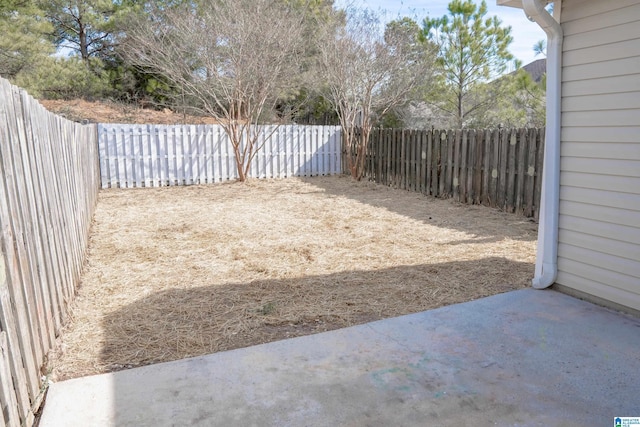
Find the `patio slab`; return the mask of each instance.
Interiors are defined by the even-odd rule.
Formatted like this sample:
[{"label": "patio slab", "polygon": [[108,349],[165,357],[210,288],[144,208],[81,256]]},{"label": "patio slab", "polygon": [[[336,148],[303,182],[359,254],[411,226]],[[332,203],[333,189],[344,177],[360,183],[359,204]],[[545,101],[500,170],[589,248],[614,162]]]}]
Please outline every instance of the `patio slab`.
[{"label": "patio slab", "polygon": [[497,425],[526,426],[611,426],[616,416],[640,416],[640,320],[549,290],[525,289],[470,302],[325,333],[118,372],[75,379],[51,385],[39,427],[78,426],[347,426]]}]

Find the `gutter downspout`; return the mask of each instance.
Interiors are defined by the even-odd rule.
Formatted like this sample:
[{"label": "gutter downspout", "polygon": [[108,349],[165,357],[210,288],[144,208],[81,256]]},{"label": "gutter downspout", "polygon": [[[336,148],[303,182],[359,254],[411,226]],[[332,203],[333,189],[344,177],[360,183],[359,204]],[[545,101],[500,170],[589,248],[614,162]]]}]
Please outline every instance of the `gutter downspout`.
[{"label": "gutter downspout", "polygon": [[[563,31],[560,25],[544,8],[543,0],[523,0],[522,4],[526,15],[543,29],[547,35],[547,87],[545,144],[540,213],[537,254],[535,273],[532,284],[535,289],[545,289],[554,283],[557,277],[558,233],[559,220],[560,164],[561,91],[561,74]],[[557,0],[555,7],[561,6]]]}]

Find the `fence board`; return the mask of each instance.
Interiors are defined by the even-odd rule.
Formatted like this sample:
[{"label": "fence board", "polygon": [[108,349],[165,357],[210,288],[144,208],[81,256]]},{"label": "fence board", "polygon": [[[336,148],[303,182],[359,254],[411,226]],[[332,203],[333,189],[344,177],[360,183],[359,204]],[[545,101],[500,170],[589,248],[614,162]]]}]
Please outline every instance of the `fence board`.
[{"label": "fence board", "polygon": [[525,200],[524,212],[522,213],[526,216],[533,216],[534,204],[535,203],[534,196],[535,163],[536,163],[537,134],[536,129],[529,129],[528,132],[527,168],[525,182],[524,196]]},{"label": "fence board", "polygon": [[522,214],[524,210],[523,207],[526,160],[526,155],[528,151],[528,145],[529,141],[526,134],[527,130],[525,129],[519,129],[519,139],[522,143],[517,146],[517,163],[516,161],[517,168],[516,185],[515,204],[515,208],[517,212]]},{"label": "fence board", "polygon": [[509,212],[514,212],[515,190],[516,168],[517,130],[512,128],[509,132],[509,144],[507,148],[508,152],[507,159],[507,182],[506,205],[506,210]]},{"label": "fence board", "polygon": [[426,132],[427,159],[425,165],[425,175],[426,179],[425,194],[429,195],[433,195],[431,191],[432,185],[432,173],[433,151],[433,132]]},{"label": "fence board", "polygon": [[450,130],[447,132],[446,149],[446,162],[445,160],[446,167],[445,174],[444,193],[444,197],[450,197],[453,193],[453,188],[454,165],[453,156],[455,141],[455,131]]},{"label": "fence board", "polygon": [[14,427],[18,427],[20,418],[17,409],[17,402],[11,376],[8,344],[7,333],[4,331],[0,331],[0,421],[2,426]]},{"label": "fence board", "polygon": [[450,177],[452,189],[452,196],[454,200],[460,200],[460,160],[461,142],[462,134],[461,130],[456,130],[454,136],[453,144],[452,161],[452,172]]},{"label": "fence board", "polygon": [[0,425],[31,425],[43,395],[40,371],[46,354],[53,344],[67,312],[66,305],[74,294],[84,259],[91,219],[97,198],[101,165],[108,179],[118,172],[108,163],[99,164],[96,126],[76,124],[51,114],[25,92],[0,79],[0,197],[0,335]]},{"label": "fence board", "polygon": [[390,129],[372,130],[369,144],[371,161],[367,163],[366,177],[382,184],[424,193],[436,197],[451,197],[463,203],[486,205],[538,218],[541,184],[539,178],[542,165],[543,130],[532,129],[526,130],[497,129],[445,131],[441,130],[406,131]]},{"label": "fence board", "polygon": [[[10,106],[8,123],[10,130],[8,139],[3,140],[7,143],[0,151],[6,177],[5,179],[9,212],[7,219],[12,230],[12,239],[15,243],[15,255],[4,255],[11,256],[12,276],[11,296],[17,307],[20,334],[19,338],[26,357],[25,364],[27,385],[30,395],[33,395],[38,387],[37,380],[38,367],[36,361],[42,353],[39,342],[37,313],[33,293],[33,284],[29,270],[28,257],[26,246],[29,240],[24,241],[28,233],[25,229],[27,225],[24,213],[24,189],[23,185],[24,175],[20,163],[18,149],[19,131],[17,123],[21,121],[17,113],[22,110],[13,95],[18,89],[14,88],[8,97],[13,99],[13,105]],[[3,249],[8,252],[14,252],[7,244]]]},{"label": "fence board", "polygon": [[492,131],[488,129],[485,130],[483,153],[482,166],[482,171],[481,196],[480,203],[490,206],[489,185],[491,174],[490,161],[491,157],[492,137]]},{"label": "fence board", "polygon": [[[45,253],[44,245],[47,240],[47,229],[43,224],[43,218],[41,214],[43,209],[42,196],[40,189],[40,182],[46,178],[39,175],[35,147],[38,143],[36,131],[38,124],[32,123],[30,115],[24,114],[25,139],[21,140],[20,150],[24,153],[23,158],[23,168],[25,172],[27,195],[29,201],[30,219],[32,234],[32,257],[31,262],[41,268],[32,269],[32,274],[36,296],[40,306],[40,341],[43,348],[49,348],[53,346],[55,341],[55,323],[53,311],[58,311],[53,308],[49,288],[52,282],[48,260]],[[23,106],[29,105],[29,99],[26,92],[21,92],[21,102]]]},{"label": "fence board", "polygon": [[[536,166],[535,177],[535,194],[540,196],[542,189],[542,183],[544,155],[545,148],[546,129],[539,129],[538,132],[538,146],[536,156],[536,164],[541,166]],[[536,197],[537,202],[536,207],[535,219],[538,220],[539,218],[540,204],[540,198]]]},{"label": "fence board", "polygon": [[33,114],[25,117],[28,122],[28,128],[30,133],[31,143],[27,144],[28,156],[31,163],[32,177],[37,216],[38,235],[40,239],[39,244],[39,255],[38,264],[44,270],[40,288],[46,301],[45,306],[47,310],[46,316],[50,323],[48,347],[53,346],[56,332],[60,331],[63,308],[63,303],[59,296],[55,283],[59,283],[56,268],[56,260],[50,233],[49,208],[46,188],[47,174],[47,166],[40,149],[43,144],[39,130],[42,122]]},{"label": "fence board", "polygon": [[[178,125],[174,126],[101,124],[98,128],[102,188],[177,185],[188,185],[237,179],[234,150],[222,125]],[[260,147],[250,166],[251,176],[261,178],[326,175],[341,173],[341,128],[334,126],[302,126],[288,125],[251,127],[248,131],[256,133]],[[368,155],[367,169],[370,170],[377,155],[370,149]]]},{"label": "fence board", "polygon": [[438,142],[439,146],[439,156],[438,171],[439,177],[438,182],[438,197],[446,197],[445,190],[445,184],[444,175],[446,159],[447,149],[447,139],[446,132],[440,133],[440,138]]},{"label": "fence board", "polygon": [[472,203],[475,204],[480,204],[482,197],[482,176],[483,160],[484,146],[486,142],[484,138],[485,132],[481,131],[476,132],[477,147],[476,160],[474,165],[473,178],[474,197]]},{"label": "fence board", "polygon": [[467,169],[466,173],[467,177],[466,189],[467,195],[466,200],[462,200],[464,203],[473,204],[473,185],[474,169],[476,161],[476,133],[474,129],[472,129],[467,133],[469,133],[468,140],[469,138],[468,152],[468,156]]},{"label": "fence board", "polygon": [[431,178],[431,194],[435,197],[439,196],[438,188],[439,169],[440,159],[440,134],[433,134],[432,143],[433,144],[432,151]]},{"label": "fence board", "polygon": [[458,201],[462,202],[466,202],[467,192],[467,174],[468,170],[467,166],[468,152],[468,144],[469,146],[468,137],[469,136],[468,132],[464,132],[462,136],[461,144],[460,159],[460,169],[458,178],[459,184],[459,192],[460,192]]},{"label": "fence board", "polygon": [[423,131],[419,131],[418,136],[418,187],[417,191],[424,194],[425,190],[426,178],[426,159],[427,155],[426,150],[426,133]]}]

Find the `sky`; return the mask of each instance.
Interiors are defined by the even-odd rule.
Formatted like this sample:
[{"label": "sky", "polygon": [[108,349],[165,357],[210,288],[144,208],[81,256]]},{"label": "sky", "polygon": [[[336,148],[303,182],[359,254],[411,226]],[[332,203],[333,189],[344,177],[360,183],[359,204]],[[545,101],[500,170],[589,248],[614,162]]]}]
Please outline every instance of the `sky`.
[{"label": "sky", "polygon": [[[523,66],[543,56],[533,54],[533,46],[538,40],[547,39],[544,31],[535,23],[528,20],[522,9],[496,5],[496,0],[486,0],[488,8],[487,17],[497,15],[502,21],[504,26],[511,26],[513,41],[510,46],[511,53],[518,59],[523,60]],[[447,6],[450,0],[335,0],[335,7],[343,7],[348,4],[352,4],[379,12],[384,11],[385,20],[389,21],[400,16],[410,16],[421,25],[424,18],[428,15],[432,18],[439,17],[448,14]],[[479,4],[480,0],[475,1]]]}]

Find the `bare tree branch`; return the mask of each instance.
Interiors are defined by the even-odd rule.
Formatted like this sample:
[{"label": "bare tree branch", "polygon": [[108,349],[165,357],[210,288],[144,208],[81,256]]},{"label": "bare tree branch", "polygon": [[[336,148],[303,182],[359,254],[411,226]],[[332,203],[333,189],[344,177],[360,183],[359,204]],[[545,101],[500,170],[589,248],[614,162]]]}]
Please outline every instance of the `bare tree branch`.
[{"label": "bare tree branch", "polygon": [[153,9],[148,13],[149,18],[131,26],[124,43],[127,60],[136,66],[162,75],[183,93],[191,106],[217,119],[227,134],[233,147],[239,180],[244,181],[248,176],[251,162],[261,147],[258,125],[268,120],[273,121],[275,108],[278,102],[295,96],[301,85],[304,73],[302,68],[306,46],[304,36],[304,10],[290,6],[285,2],[266,0],[213,0],[204,2],[187,2],[171,8]]},{"label": "bare tree branch", "polygon": [[[422,46],[417,46],[419,28],[389,27],[384,34],[376,15],[367,10],[348,9],[346,25],[325,25],[323,34],[317,39],[320,56],[320,65],[329,90],[328,98],[335,109],[341,125],[347,150],[348,167],[353,178],[360,180],[364,175],[365,157],[369,136],[376,116],[382,116],[391,109],[406,102],[416,87],[432,76],[434,53]],[[355,127],[360,127],[362,131],[356,132]]]}]

